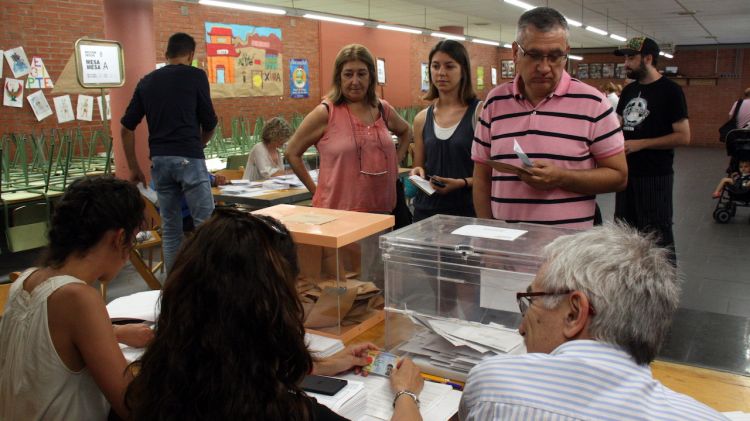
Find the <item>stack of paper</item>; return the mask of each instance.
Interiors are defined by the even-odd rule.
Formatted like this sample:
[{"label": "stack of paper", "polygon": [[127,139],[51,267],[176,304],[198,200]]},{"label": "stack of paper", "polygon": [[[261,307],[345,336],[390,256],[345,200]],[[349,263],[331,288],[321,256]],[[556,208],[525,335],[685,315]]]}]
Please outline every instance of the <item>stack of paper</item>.
[{"label": "stack of paper", "polygon": [[729,412],[723,412],[723,416],[724,415],[729,419],[733,421],[750,421],[750,413],[747,413],[739,411],[733,411]]},{"label": "stack of paper", "polygon": [[305,342],[308,349],[314,358],[323,358],[328,357],[337,353],[345,348],[343,342],[340,340],[327,337],[315,334],[305,333]]},{"label": "stack of paper", "polygon": [[111,320],[115,321],[120,320],[141,320],[150,322],[154,322],[158,319],[161,290],[153,290],[133,294],[116,299],[111,302],[106,306]]},{"label": "stack of paper", "polygon": [[394,353],[399,354],[410,354],[428,361],[430,365],[444,368],[461,373],[467,373],[484,358],[498,354],[513,354],[524,353],[523,337],[514,329],[509,329],[495,323],[485,324],[461,320],[433,317],[408,311],[408,315],[414,323],[425,328],[397,347]]},{"label": "stack of paper", "polygon": [[364,383],[358,378],[350,379],[346,378],[348,382],[346,386],[333,396],[328,396],[315,393],[307,392],[308,395],[316,399],[320,404],[324,405],[341,416],[351,420],[359,420],[364,417],[367,406],[367,394]]},{"label": "stack of paper", "polygon": [[[367,393],[366,406],[363,417],[349,418],[356,421],[390,420],[393,413],[393,400],[394,394],[390,387],[390,382],[388,378],[375,375],[363,377],[352,374],[348,374],[340,377],[352,382],[362,382]],[[424,420],[437,421],[447,421],[457,412],[460,399],[461,392],[453,390],[450,386],[443,384],[426,381],[423,389],[419,396],[420,402],[420,412]],[[347,416],[337,411],[341,416]]]}]

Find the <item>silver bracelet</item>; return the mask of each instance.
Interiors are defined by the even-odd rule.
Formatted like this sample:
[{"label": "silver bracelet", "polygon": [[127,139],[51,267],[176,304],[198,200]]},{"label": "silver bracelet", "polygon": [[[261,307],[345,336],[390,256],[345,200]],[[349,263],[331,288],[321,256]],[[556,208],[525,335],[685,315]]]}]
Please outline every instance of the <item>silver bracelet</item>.
[{"label": "silver bracelet", "polygon": [[414,393],[408,390],[401,390],[395,394],[393,401],[393,406],[395,409],[396,403],[396,402],[400,396],[404,395],[408,395],[409,396],[413,399],[418,409],[420,406],[420,402],[417,395]]}]

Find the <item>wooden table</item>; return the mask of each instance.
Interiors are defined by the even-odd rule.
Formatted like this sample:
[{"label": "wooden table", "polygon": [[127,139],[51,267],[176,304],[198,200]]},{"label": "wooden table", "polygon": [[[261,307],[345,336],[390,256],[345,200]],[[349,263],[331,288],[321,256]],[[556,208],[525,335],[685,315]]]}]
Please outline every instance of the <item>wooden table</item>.
[{"label": "wooden table", "polygon": [[[750,377],[701,368],[655,360],[651,365],[653,376],[667,387],[675,391],[689,396],[721,412],[736,411],[750,412]],[[355,338],[352,343],[371,342],[380,347],[384,347],[384,337],[385,323],[381,322]]]},{"label": "wooden table", "polygon": [[212,188],[213,197],[215,201],[220,201],[230,203],[234,203],[246,205],[255,208],[263,208],[281,204],[291,204],[310,199],[313,195],[304,187],[302,188],[295,188],[291,189],[275,190],[266,194],[252,197],[247,197],[225,194],[218,188]]}]

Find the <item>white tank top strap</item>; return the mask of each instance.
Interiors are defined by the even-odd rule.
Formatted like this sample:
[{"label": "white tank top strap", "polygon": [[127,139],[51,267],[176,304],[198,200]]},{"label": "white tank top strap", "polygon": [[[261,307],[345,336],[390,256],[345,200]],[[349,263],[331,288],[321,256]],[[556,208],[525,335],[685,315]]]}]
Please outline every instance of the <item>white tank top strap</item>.
[{"label": "white tank top strap", "polygon": [[21,294],[22,298],[26,300],[26,305],[33,306],[46,302],[47,298],[58,289],[66,285],[76,283],[85,284],[85,282],[69,275],[60,275],[51,277],[36,286],[29,294],[23,287],[25,280],[39,268],[30,268],[23,272],[19,277],[13,286],[11,294],[14,296],[10,299],[16,298],[15,295]]}]

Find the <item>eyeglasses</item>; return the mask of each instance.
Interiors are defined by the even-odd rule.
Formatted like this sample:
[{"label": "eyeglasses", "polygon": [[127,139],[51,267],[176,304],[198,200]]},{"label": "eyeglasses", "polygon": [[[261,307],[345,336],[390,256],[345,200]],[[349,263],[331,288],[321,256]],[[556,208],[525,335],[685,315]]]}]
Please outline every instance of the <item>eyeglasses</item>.
[{"label": "eyeglasses", "polygon": [[521,52],[522,56],[527,57],[532,61],[536,63],[541,63],[543,59],[547,59],[549,65],[555,65],[559,64],[563,62],[567,59],[567,53],[554,52],[550,54],[541,54],[533,52],[526,52],[524,48],[518,43],[516,44]]},{"label": "eyeglasses", "polygon": [[[575,292],[572,290],[566,290],[559,292],[520,292],[516,293],[516,298],[519,308],[520,312],[523,317],[531,305],[534,297],[553,296],[567,295]],[[596,311],[589,299],[589,304],[588,311],[590,315],[596,315]]]},{"label": "eyeglasses", "polygon": [[[388,156],[386,152],[383,148],[378,129],[374,124],[378,121],[374,119],[373,125],[365,131],[360,129],[361,123],[353,123],[351,112],[347,106],[347,111],[349,115],[350,126],[352,134],[352,138],[355,144],[358,157],[360,173],[372,176],[378,176],[387,174],[389,172],[387,168]],[[363,143],[367,142],[370,147],[374,141],[379,151],[383,156],[383,161],[386,166],[386,169],[379,171],[368,168],[363,169],[363,163],[362,159],[363,151]],[[369,134],[370,130],[374,130],[376,135],[376,139],[359,139],[362,141],[358,141],[358,138],[366,137],[371,137]],[[355,130],[355,125],[357,130]],[[367,149],[372,150],[372,148]]]}]

